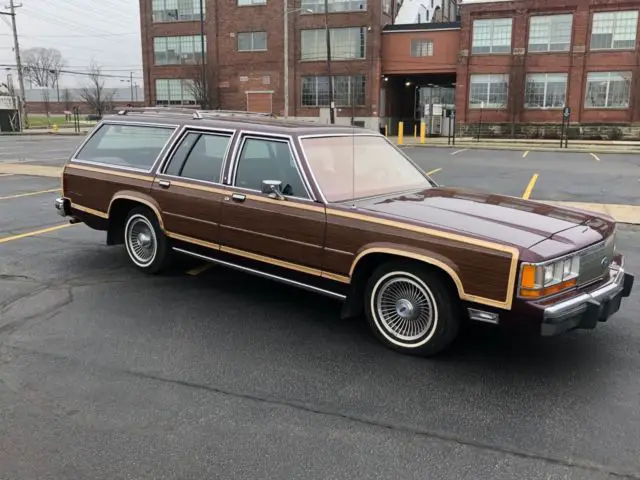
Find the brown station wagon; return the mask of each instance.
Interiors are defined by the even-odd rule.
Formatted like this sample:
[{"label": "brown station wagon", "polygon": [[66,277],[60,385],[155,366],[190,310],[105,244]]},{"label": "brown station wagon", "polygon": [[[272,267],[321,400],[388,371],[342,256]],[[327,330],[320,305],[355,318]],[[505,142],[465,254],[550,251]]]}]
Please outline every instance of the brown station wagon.
[{"label": "brown station wagon", "polygon": [[623,269],[623,256],[616,251],[616,223],[608,216],[505,196],[456,188],[440,187],[381,134],[358,128],[279,120],[256,114],[154,108],[118,112],[100,122],[65,166],[62,180],[63,196],[54,202],[59,214],[105,232],[108,245],[124,244],[132,264],[143,272],[156,273],[164,269],[177,252],[334,297],[344,302],[342,314],[346,318],[364,312],[375,335],[385,344],[402,352],[428,355],[440,351],[455,339],[463,320],[485,322],[547,336],[578,328],[590,330],[619,310],[622,298],[630,295],[634,278]]}]

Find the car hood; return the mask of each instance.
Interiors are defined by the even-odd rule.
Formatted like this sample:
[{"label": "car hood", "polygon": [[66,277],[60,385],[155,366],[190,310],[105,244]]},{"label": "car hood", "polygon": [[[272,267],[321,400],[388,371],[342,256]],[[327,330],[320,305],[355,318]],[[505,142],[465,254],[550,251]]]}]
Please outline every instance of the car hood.
[{"label": "car hood", "polygon": [[[410,221],[421,225],[444,229],[504,244],[528,249],[552,237],[566,244],[567,250],[599,241],[612,230],[613,224],[605,217],[594,213],[550,205],[518,198],[457,188],[443,187],[436,187],[427,190],[359,201],[358,208]],[[560,235],[579,226],[579,233]]]}]

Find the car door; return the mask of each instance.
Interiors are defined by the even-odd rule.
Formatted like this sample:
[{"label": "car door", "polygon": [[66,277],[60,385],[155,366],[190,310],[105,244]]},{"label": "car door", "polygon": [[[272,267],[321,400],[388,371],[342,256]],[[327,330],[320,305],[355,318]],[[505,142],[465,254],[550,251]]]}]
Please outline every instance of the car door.
[{"label": "car door", "polygon": [[217,249],[219,238],[220,207],[224,191],[220,181],[222,168],[231,143],[232,132],[217,132],[189,129],[184,132],[169,159],[156,176],[151,194],[158,203],[163,215],[164,227],[170,237],[201,246]]},{"label": "car door", "polygon": [[[317,276],[321,275],[323,249],[326,218],[324,205],[315,202],[311,197],[310,190],[302,176],[298,160],[289,137],[244,135],[239,140],[235,158],[230,168],[227,188],[231,190],[231,194],[224,196],[221,207],[220,240],[222,251],[253,262],[258,269],[268,266],[288,272],[295,271]],[[280,200],[261,192],[264,180],[282,180],[284,197]]]}]

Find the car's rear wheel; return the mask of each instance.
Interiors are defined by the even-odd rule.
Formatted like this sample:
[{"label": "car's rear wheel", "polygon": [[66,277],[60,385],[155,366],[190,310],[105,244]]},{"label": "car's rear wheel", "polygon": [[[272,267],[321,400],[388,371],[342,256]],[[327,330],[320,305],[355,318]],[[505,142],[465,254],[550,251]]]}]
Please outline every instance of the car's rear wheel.
[{"label": "car's rear wheel", "polygon": [[443,275],[416,262],[402,261],[392,261],[379,266],[370,277],[365,289],[365,311],[370,326],[375,335],[387,346],[403,353],[426,356],[433,355],[445,349],[457,336],[460,324],[457,298]]},{"label": "car's rear wheel", "polygon": [[167,267],[170,260],[168,240],[164,234],[154,213],[146,207],[140,206],[132,209],[126,216],[124,231],[124,241],[129,258],[133,265],[143,272],[152,274],[159,273]]}]

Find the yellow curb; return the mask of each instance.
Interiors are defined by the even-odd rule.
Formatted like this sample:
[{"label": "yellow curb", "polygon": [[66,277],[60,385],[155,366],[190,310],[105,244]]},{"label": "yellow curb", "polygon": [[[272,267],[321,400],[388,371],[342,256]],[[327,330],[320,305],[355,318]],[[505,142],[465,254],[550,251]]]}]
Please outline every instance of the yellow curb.
[{"label": "yellow curb", "polygon": [[0,174],[26,175],[29,176],[40,176],[45,177],[60,178],[62,171],[62,167],[55,167],[35,165],[16,164],[6,163],[0,163]]}]

